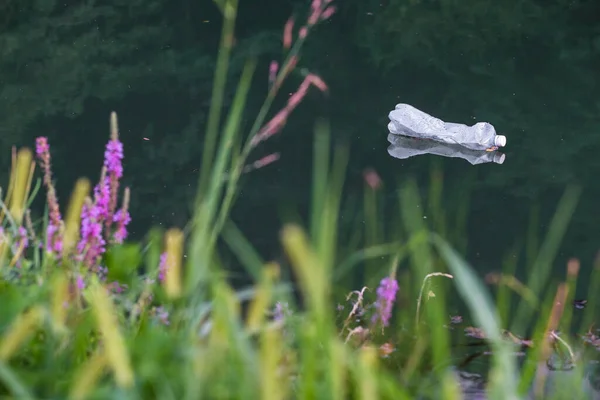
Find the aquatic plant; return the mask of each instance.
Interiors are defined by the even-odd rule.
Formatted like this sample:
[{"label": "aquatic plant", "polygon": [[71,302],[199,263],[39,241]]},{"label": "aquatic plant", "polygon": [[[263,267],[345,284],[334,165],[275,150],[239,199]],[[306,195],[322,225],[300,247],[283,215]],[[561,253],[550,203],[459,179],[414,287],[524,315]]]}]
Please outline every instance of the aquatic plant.
[{"label": "aquatic plant", "polygon": [[[338,230],[348,148],[336,144],[330,160],[331,143],[326,124],[319,122],[315,128],[312,202],[307,229],[285,221],[279,237],[296,281],[297,296],[291,295],[291,284],[281,278],[282,264],[264,261],[228,216],[243,173],[267,163],[247,164],[247,155],[261,142],[278,132],[311,85],[326,90],[323,80],[307,73],[298,90],[268,122],[264,122],[279,85],[297,63],[297,51],[313,25],[335,13],[329,1],[313,0],[308,17],[293,42],[293,18],[286,23],[282,42],[291,51],[280,69],[271,64],[271,91],[240,151],[236,147],[245,98],[254,68],[252,60],[241,77],[238,91],[220,136],[219,129],[224,72],[220,68],[227,65],[237,2],[217,1],[224,15],[224,31],[207,134],[195,216],[186,233],[177,229],[150,232],[146,244],[127,243],[129,192],[125,187],[118,209],[123,152],[115,113],[111,114],[110,133],[100,177],[93,189],[87,179],[78,180],[63,218],[52,180],[50,146],[45,137],[36,139],[36,155],[46,193],[47,211],[42,225],[34,223],[28,210],[40,183],[31,190],[35,165],[30,149],[13,150],[13,169],[1,215],[0,248],[0,381],[0,394],[17,398],[257,398],[268,399],[303,398],[361,399],[464,398],[470,391],[464,370],[485,357],[487,361],[475,388],[480,396],[485,389],[490,398],[515,399],[530,393],[547,398],[584,394],[586,350],[600,348],[598,334],[590,328],[577,345],[570,332],[572,303],[588,312],[583,325],[588,330],[600,280],[599,267],[592,277],[588,302],[572,298],[580,264],[570,262],[566,281],[553,285],[522,283],[508,273],[490,275],[486,281],[498,289],[496,305],[486,284],[446,241],[441,232],[423,223],[420,192],[411,180],[400,186],[399,218],[390,222],[403,228],[392,239],[377,235],[377,190],[383,183],[374,170],[365,171],[365,228],[366,245],[345,249]],[[572,188],[565,193],[533,272],[538,280],[547,276],[547,264],[576,203],[578,191]],[[228,281],[216,241],[221,237],[255,280],[248,288],[235,291]],[[517,291],[524,317],[538,316],[531,336],[522,335],[520,318],[513,318],[514,330],[506,312],[510,289]],[[339,294],[334,284],[366,261],[374,281]],[[576,371],[549,389],[550,367]],[[452,299],[461,298],[469,314],[448,313]],[[516,357],[525,357],[527,362],[518,370]],[[444,223],[443,209],[433,212]]]}]

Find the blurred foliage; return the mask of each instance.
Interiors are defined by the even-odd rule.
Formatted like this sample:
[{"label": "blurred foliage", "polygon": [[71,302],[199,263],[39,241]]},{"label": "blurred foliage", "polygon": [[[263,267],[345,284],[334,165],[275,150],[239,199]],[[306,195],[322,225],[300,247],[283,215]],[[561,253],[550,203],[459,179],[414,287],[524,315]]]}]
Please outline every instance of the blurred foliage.
[{"label": "blurred foliage", "polygon": [[[81,174],[96,178],[97,171],[86,165],[90,157],[101,158],[100,144],[106,133],[103,125],[95,123],[110,110],[119,110],[123,117],[125,151],[125,164],[132,179],[126,183],[134,187],[132,205],[135,226],[148,226],[152,221],[173,222],[172,212],[178,210],[175,222],[184,222],[194,191],[202,146],[202,139],[210,97],[220,25],[218,9],[208,2],[187,1],[176,4],[162,0],[136,1],[109,0],[94,2],[78,1],[67,4],[48,0],[3,1],[0,20],[0,149],[6,155],[11,145],[28,143],[34,135],[46,135],[50,137],[55,155],[54,168],[57,175],[63,177],[58,183],[59,195],[70,190],[68,183]],[[266,31],[239,38],[231,63],[230,76],[238,75],[245,58],[274,48],[275,36]],[[229,87],[226,92],[225,107],[230,101],[233,90]],[[167,197],[157,195],[166,189],[172,193]],[[4,168],[10,159],[3,157],[0,162]],[[152,204],[143,204],[147,198],[153,198]],[[76,155],[71,150],[74,146],[80,150]]]},{"label": "blurred foliage", "polygon": [[[187,261],[183,262],[183,232],[175,231],[179,246],[165,246],[170,268],[164,283],[158,278],[161,232],[151,231],[149,246],[130,244],[110,247],[104,259],[109,270],[106,283],[93,280],[81,289],[72,267],[85,267],[65,257],[60,269],[40,248],[29,248],[34,260],[15,267],[0,263],[0,395],[21,398],[47,397],[64,398],[287,398],[289,393],[306,398],[408,399],[418,397],[459,399],[463,378],[450,366],[472,346],[454,347],[453,337],[468,345],[463,331],[478,340],[475,344],[489,355],[490,387],[498,398],[516,398],[517,389],[528,389],[534,376],[517,374],[513,350],[523,350],[534,366],[550,332],[558,342],[557,319],[571,314],[570,303],[547,277],[578,196],[567,196],[542,247],[531,252],[539,258],[531,273],[533,304],[527,304],[523,316],[537,315],[534,342],[500,330],[509,321],[497,317],[493,299],[477,274],[448,244],[464,245],[464,218],[445,209],[441,171],[433,171],[427,200],[423,202],[417,183],[411,180],[401,187],[393,207],[384,207],[379,185],[364,185],[364,203],[344,194],[348,147],[336,146],[332,157],[327,126],[320,123],[313,149],[313,193],[306,231],[297,224],[286,224],[279,237],[298,286],[297,296],[288,296],[289,282],[281,277],[279,263],[263,264],[242,230],[229,223],[226,244],[255,277],[250,288],[236,292],[224,278],[229,270],[221,259],[219,213],[223,206],[225,220],[230,210],[220,202],[228,161],[235,163],[239,156],[232,145],[246,119],[234,111],[217,149],[216,164],[209,169],[210,189],[201,194],[196,222]],[[211,45],[194,38],[196,15],[167,7],[166,2],[99,2],[64,7],[46,0],[17,7],[15,1],[1,7],[6,19],[0,40],[17,43],[4,49],[3,68],[15,75],[3,85],[7,126],[14,135],[22,135],[46,121],[62,122],[50,129],[69,130],[68,118],[84,123],[90,110],[125,107],[131,111],[123,136],[134,198],[134,220],[143,215],[160,215],[183,206],[192,195],[208,104],[214,59],[203,54]],[[497,66],[514,74],[492,75],[477,82],[504,94],[486,105],[474,95],[484,93],[480,86],[466,85],[469,75],[454,64],[439,62],[425,78],[434,77],[444,84],[418,94],[422,102],[436,90],[447,88],[437,109],[446,117],[473,109],[510,127],[507,110],[527,128],[528,109],[529,93],[512,101],[506,92],[512,87],[498,77],[530,87],[535,81],[509,62]],[[249,33],[238,40],[230,74],[238,74],[242,60],[252,53],[273,51],[270,33]],[[377,325],[383,296],[374,286],[383,277],[400,281],[400,298],[391,297],[393,319],[389,327]],[[586,360],[576,359],[578,370],[550,394],[578,398]],[[93,157],[86,151],[70,151],[66,140],[54,172],[61,179],[74,160]],[[368,286],[363,292],[337,292],[335,278],[345,279],[364,263],[369,268],[351,289]],[[243,75],[233,109],[254,112],[256,106],[249,98],[247,110],[244,102],[250,75]],[[528,33],[518,18],[504,39],[484,36],[498,46]],[[453,299],[460,295],[477,327],[464,326]],[[575,362],[569,343],[576,343],[567,326],[558,343],[571,354],[562,361]],[[600,272],[591,284],[587,318],[592,321]],[[570,124],[549,111],[543,122],[557,130]],[[338,50],[322,63],[324,72],[336,71],[331,59],[351,61]],[[475,25],[486,12],[477,7],[462,13]],[[93,149],[94,138],[85,136],[77,150]],[[584,339],[594,351],[600,340],[590,331]],[[39,57],[22,45],[35,46],[38,41],[45,43]],[[575,66],[549,65],[547,71],[559,74]],[[530,16],[543,11],[527,2],[523,12]],[[570,268],[568,284],[574,285],[578,272]],[[415,55],[417,71],[427,62]],[[464,205],[466,195],[450,188]],[[334,34],[320,46],[334,46]],[[227,107],[232,100],[230,87],[224,100]],[[459,44],[476,55],[476,46]],[[507,288],[501,288],[504,302],[510,297]],[[560,301],[540,303],[555,294]],[[346,209],[355,219],[342,221]],[[507,304],[497,301],[505,318]],[[143,264],[147,273],[140,277],[137,270]],[[407,68],[390,62],[390,70]],[[373,94],[365,82],[362,94]],[[125,288],[110,286],[115,281],[126,284]],[[448,279],[429,283],[432,276]],[[185,283],[189,291],[174,290]],[[561,179],[572,179],[567,169]],[[337,87],[348,75],[340,74]],[[446,20],[448,31],[457,28]],[[189,183],[184,172],[191,168]],[[374,96],[359,99],[368,103]]]},{"label": "blurred foliage", "polygon": [[496,62],[509,55],[523,54],[522,50],[532,45],[540,52],[562,48],[555,56],[586,61],[599,54],[597,21],[590,19],[588,13],[598,11],[596,2],[586,1],[554,0],[542,3],[532,0],[512,0],[500,3],[489,0],[470,0],[466,1],[448,0],[433,1],[411,0],[388,0],[383,2],[376,1],[354,2],[350,6],[357,16],[355,40],[367,50],[375,63],[388,70],[402,64],[426,65],[448,74],[457,74],[463,68],[479,74],[489,73],[499,66]]},{"label": "blurred foliage", "polygon": [[[594,0],[516,1],[458,0],[348,0],[335,5],[341,10],[317,29],[320,40],[309,44],[301,61],[325,79],[331,90],[331,101],[309,100],[286,127],[285,138],[273,141],[282,153],[282,174],[267,176],[244,194],[235,215],[249,215],[257,197],[263,204],[283,196],[295,198],[306,184],[306,134],[308,115],[329,114],[334,135],[348,137],[358,151],[352,151],[351,173],[371,164],[390,176],[396,174],[385,157],[375,157],[368,150],[381,145],[387,111],[394,102],[403,101],[416,105],[441,118],[469,123],[469,119],[490,121],[509,138],[507,163],[479,175],[475,186],[489,193],[475,197],[473,213],[485,213],[499,204],[499,193],[522,201],[556,199],[565,184],[578,179],[591,196],[582,199],[582,209],[590,211],[597,190],[585,183],[595,182],[600,166],[596,154],[600,149],[600,136],[593,134],[600,127],[597,74],[600,51],[600,27],[594,18],[600,7]],[[126,175],[125,184],[132,185],[132,229],[135,237],[153,223],[183,225],[188,218],[201,156],[203,134],[210,97],[220,21],[217,8],[209,2],[188,0],[182,2],[109,0],[63,4],[49,0],[10,0],[0,4],[0,150],[6,155],[9,145],[29,143],[33,135],[48,135],[53,146],[59,196],[66,197],[71,182],[81,174],[96,178],[96,163],[86,164],[90,158],[101,158],[99,146],[105,136],[105,125],[97,122],[115,108],[122,117]],[[308,12],[306,0],[269,1],[260,10],[242,1],[229,77],[239,76],[243,60],[250,54],[262,54],[248,104],[249,114],[259,108],[253,100],[265,94],[269,61],[281,54],[281,29],[287,18],[294,14],[297,29],[305,21]],[[591,232],[593,222],[583,213],[576,213],[573,220]],[[426,171],[429,160],[420,160],[407,167],[411,172]],[[260,185],[275,175],[278,187]],[[225,105],[230,105],[232,86],[227,87]],[[1,158],[0,162],[5,168],[9,159]],[[444,173],[452,179],[452,167]],[[281,189],[283,179],[291,184]]]}]

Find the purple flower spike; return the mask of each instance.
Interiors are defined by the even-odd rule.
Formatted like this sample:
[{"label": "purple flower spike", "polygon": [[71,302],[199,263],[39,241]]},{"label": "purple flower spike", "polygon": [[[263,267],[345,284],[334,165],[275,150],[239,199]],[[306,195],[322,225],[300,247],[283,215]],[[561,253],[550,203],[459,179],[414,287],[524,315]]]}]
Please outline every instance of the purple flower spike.
[{"label": "purple flower spike", "polygon": [[104,155],[105,159],[104,164],[107,168],[107,172],[112,175],[113,174],[117,179],[122,177],[123,173],[122,161],[123,159],[123,144],[117,139],[111,139],[108,143]]},{"label": "purple flower spike", "polygon": [[90,267],[95,267],[100,257],[105,252],[105,241],[102,235],[102,231],[103,227],[100,218],[100,210],[89,202],[83,205],[81,216],[81,239],[77,247],[78,252],[83,256],[83,261]]},{"label": "purple flower spike", "polygon": [[36,140],[36,154],[38,158],[43,159],[44,159],[47,154],[49,154],[49,147],[47,137],[38,137]]},{"label": "purple flower spike", "polygon": [[119,141],[117,131],[115,131],[111,134],[111,138],[107,144],[104,155],[104,163],[109,181],[109,200],[107,220],[105,220],[107,232],[109,230],[113,221],[113,216],[116,208],[117,200],[117,195],[119,187],[119,181],[123,174],[123,170],[122,161],[124,156],[123,153],[123,144]]},{"label": "purple flower spike", "polygon": [[377,310],[372,320],[373,324],[380,320],[382,324],[385,328],[389,325],[389,321],[391,317],[393,305],[399,288],[396,280],[390,277],[387,277],[382,279],[377,290],[377,300],[375,304]]},{"label": "purple flower spike", "polygon": [[101,223],[108,217],[109,213],[110,191],[109,184],[109,180],[105,175],[96,187],[95,185],[94,192],[94,206],[97,210],[98,216],[98,222]]},{"label": "purple flower spike", "polygon": [[158,276],[159,282],[164,282],[165,277],[167,269],[167,264],[166,262],[167,258],[167,254],[166,252],[161,254],[159,264],[159,269]]},{"label": "purple flower spike", "polygon": [[127,236],[127,226],[131,220],[129,212],[128,212],[121,209],[114,215],[113,220],[116,224],[117,227],[114,233],[114,239],[116,243],[120,244],[124,241]]},{"label": "purple flower spike", "polygon": [[55,253],[56,254],[62,254],[63,244],[62,238],[59,231],[60,227],[56,225],[51,221],[50,221],[47,227],[47,233],[46,231],[47,240],[46,251]]},{"label": "purple flower spike", "polygon": [[63,224],[61,216],[54,186],[52,182],[50,148],[47,137],[38,137],[36,140],[36,155],[44,174],[44,182],[47,192],[47,201],[49,209],[49,218],[46,236],[46,251],[55,253],[58,257],[62,252],[62,234],[61,230]]}]

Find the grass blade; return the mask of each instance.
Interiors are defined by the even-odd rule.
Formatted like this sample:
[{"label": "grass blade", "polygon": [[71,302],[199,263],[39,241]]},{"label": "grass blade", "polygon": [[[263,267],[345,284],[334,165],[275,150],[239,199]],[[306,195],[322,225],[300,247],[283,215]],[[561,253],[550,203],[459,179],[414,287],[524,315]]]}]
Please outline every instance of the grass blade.
[{"label": "grass blade", "polygon": [[515,363],[509,347],[502,339],[497,314],[492,301],[482,282],[478,279],[470,266],[437,234],[432,234],[432,240],[445,260],[454,278],[459,293],[467,305],[476,323],[486,334],[494,351],[495,370],[493,372],[491,381],[493,394],[503,399],[517,399],[517,376]]},{"label": "grass blade", "polygon": [[[547,286],[548,281],[552,268],[552,263],[554,260],[569,223],[577,205],[581,191],[580,187],[570,186],[565,192],[561,199],[556,212],[551,222],[549,230],[540,250],[535,263],[531,269],[527,285],[540,299],[542,289]],[[515,318],[511,327],[511,332],[517,332],[525,328],[526,321],[530,320],[534,311],[526,302],[520,302]]]},{"label": "grass blade", "polygon": [[0,362],[0,380],[2,380],[9,390],[16,398],[25,400],[34,399],[34,398],[27,388],[9,368],[4,362]]},{"label": "grass blade", "polygon": [[[200,291],[196,290],[197,286],[208,278],[209,274],[208,266],[212,257],[217,235],[220,231],[219,222],[224,223],[228,209],[227,205],[221,205],[220,210],[218,207],[224,182],[225,169],[232,150],[235,134],[238,133],[242,114],[247,99],[247,95],[256,63],[249,62],[242,73],[231,111],[221,141],[215,163],[210,169],[210,183],[205,192],[199,191],[199,202],[194,217],[194,225],[190,247],[190,268],[187,280],[187,293],[195,293],[196,297],[200,295]],[[214,216],[218,214],[218,220],[214,222]]]},{"label": "grass blade", "polygon": [[320,233],[320,223],[324,206],[323,202],[326,197],[327,189],[327,177],[329,173],[329,166],[330,136],[327,134],[322,134],[317,130],[315,137],[313,148],[314,155],[313,170],[313,181],[311,212],[312,217],[311,222],[311,236],[314,242],[318,242]]},{"label": "grass blade", "polygon": [[247,272],[252,276],[255,282],[260,281],[262,274],[262,266],[265,264],[264,261],[256,251],[252,245],[234,222],[230,220],[224,225],[222,237],[229,247],[246,268]]},{"label": "grass blade", "polygon": [[233,42],[235,24],[237,13],[237,0],[220,0],[215,2],[223,14],[223,23],[221,39],[213,83],[213,89],[211,97],[211,105],[207,124],[207,128],[202,157],[202,163],[200,173],[199,193],[204,193],[208,179],[211,176],[213,156],[218,134],[224,95],[229,65],[229,61]]}]

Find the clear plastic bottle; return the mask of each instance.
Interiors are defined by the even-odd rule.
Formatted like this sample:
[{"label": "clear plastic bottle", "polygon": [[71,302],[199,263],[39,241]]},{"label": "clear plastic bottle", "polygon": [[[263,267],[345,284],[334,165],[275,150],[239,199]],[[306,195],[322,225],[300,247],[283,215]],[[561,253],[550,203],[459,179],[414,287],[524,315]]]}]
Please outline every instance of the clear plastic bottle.
[{"label": "clear plastic bottle", "polygon": [[479,122],[472,126],[455,123],[448,123],[434,117],[407,104],[398,104],[393,111],[389,113],[390,122],[388,126],[390,133],[420,138],[430,139],[449,144],[458,144],[470,149],[477,150],[486,150],[494,148],[503,147],[506,145],[506,137],[502,135],[497,135],[495,128],[491,124],[484,122]]}]

